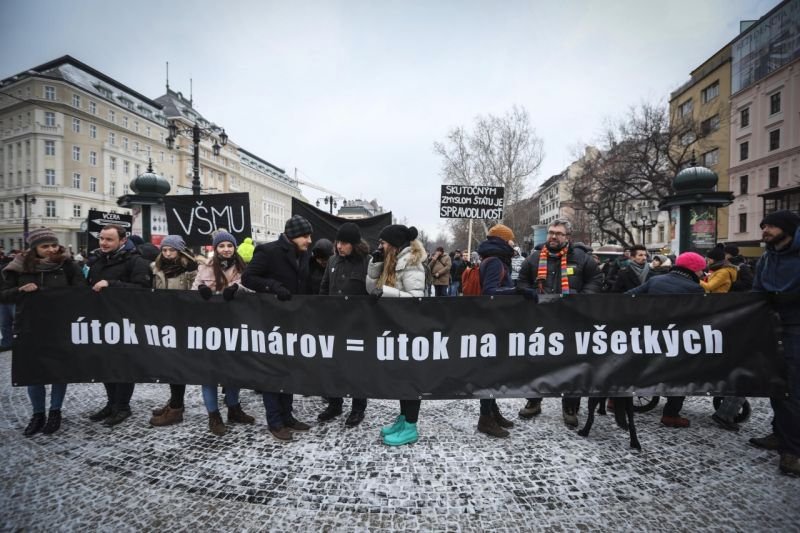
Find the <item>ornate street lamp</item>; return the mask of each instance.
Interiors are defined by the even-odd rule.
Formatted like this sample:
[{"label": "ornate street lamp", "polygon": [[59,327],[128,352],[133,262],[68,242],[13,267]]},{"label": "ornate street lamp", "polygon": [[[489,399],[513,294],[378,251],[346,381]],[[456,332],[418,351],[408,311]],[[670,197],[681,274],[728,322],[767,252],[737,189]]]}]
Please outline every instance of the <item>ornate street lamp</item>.
[{"label": "ornate street lamp", "polygon": [[641,234],[641,244],[645,244],[647,231],[651,230],[656,225],[659,212],[659,209],[649,209],[642,205],[639,210],[632,209],[630,212],[630,222],[632,226],[640,230]]},{"label": "ornate street lamp", "polygon": [[179,124],[173,120],[168,125],[169,135],[165,140],[169,150],[174,148],[177,136],[181,134],[188,135],[190,132],[193,144],[193,167],[192,190],[193,195],[199,196],[201,192],[201,188],[199,171],[200,167],[199,158],[199,146],[202,137],[215,139],[212,149],[214,155],[219,157],[222,147],[226,146],[228,141],[228,136],[223,128],[220,134],[217,134],[217,127],[201,128],[196,123],[190,128],[181,128]]},{"label": "ornate street lamp", "polygon": [[[333,209],[337,207],[338,207],[335,197],[332,195],[330,195],[323,198],[324,204],[328,205],[330,214],[333,214]],[[318,199],[316,202],[316,205],[319,209],[320,205],[320,201]]]},{"label": "ornate street lamp", "polygon": [[29,223],[29,217],[28,204],[35,204],[36,200],[37,199],[33,196],[26,193],[22,196],[15,199],[15,203],[18,205],[23,205],[23,236],[24,246],[26,249],[28,245]]}]

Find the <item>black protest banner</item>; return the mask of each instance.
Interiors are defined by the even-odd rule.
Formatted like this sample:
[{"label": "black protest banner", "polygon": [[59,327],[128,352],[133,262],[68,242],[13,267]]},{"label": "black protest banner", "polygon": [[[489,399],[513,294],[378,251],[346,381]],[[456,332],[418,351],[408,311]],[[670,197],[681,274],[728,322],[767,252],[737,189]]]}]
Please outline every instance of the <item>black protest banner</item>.
[{"label": "black protest banner", "polygon": [[440,218],[479,219],[499,220],[503,218],[504,196],[504,187],[451,185],[441,185]]},{"label": "black protest banner", "polygon": [[330,214],[298,199],[292,198],[292,215],[300,215],[306,218],[312,224],[313,230],[312,237],[314,241],[324,238],[334,241],[339,227],[346,222],[355,223],[359,228],[362,238],[372,247],[377,243],[378,237],[382,228],[392,223],[392,212],[387,212],[371,217],[359,219],[347,219]]},{"label": "black protest banner", "polygon": [[124,228],[130,235],[133,222],[133,217],[130,215],[92,210],[88,210],[87,227],[88,236],[87,241],[87,250],[91,251],[99,247],[98,237],[100,232],[104,226],[111,224],[115,224]]},{"label": "black protest banner", "polygon": [[778,349],[775,317],[767,296],[754,294],[638,296],[612,295],[571,296],[550,304],[536,304],[519,297],[372,299],[368,297],[298,296],[284,303],[271,296],[240,292],[230,304],[217,295],[205,303],[196,292],[107,289],[99,293],[78,289],[60,289],[26,294],[18,322],[19,334],[13,349],[12,379],[15,384],[104,381],[121,382],[219,383],[270,391],[286,391],[310,395],[382,398],[450,398],[597,395],[623,396],[630,394],[771,396],[786,392],[785,371]]},{"label": "black protest banner", "polygon": [[235,236],[240,243],[247,237],[251,237],[251,224],[249,200],[249,193],[230,193],[224,194],[194,196],[190,195],[180,195],[166,196],[164,200],[169,234],[181,235],[189,246],[211,245],[212,232],[222,228]]}]

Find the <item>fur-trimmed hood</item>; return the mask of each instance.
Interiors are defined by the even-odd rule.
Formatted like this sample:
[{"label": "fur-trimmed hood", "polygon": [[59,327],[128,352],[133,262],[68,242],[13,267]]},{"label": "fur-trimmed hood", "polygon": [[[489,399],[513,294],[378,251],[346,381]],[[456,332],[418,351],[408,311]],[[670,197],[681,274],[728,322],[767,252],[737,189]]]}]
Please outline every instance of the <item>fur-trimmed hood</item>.
[{"label": "fur-trimmed hood", "polygon": [[404,270],[407,267],[411,267],[422,264],[427,258],[427,254],[422,244],[419,240],[412,240],[410,245],[402,249],[397,257],[396,271]]}]

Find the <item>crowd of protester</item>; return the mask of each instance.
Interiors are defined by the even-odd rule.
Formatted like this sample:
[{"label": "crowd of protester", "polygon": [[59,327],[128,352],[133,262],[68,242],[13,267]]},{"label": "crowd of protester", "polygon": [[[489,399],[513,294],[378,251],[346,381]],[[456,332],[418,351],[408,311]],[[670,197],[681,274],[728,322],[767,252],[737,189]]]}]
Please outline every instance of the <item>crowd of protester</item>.
[{"label": "crowd of protester", "polygon": [[[326,239],[312,240],[312,223],[297,214],[289,219],[277,241],[256,245],[248,238],[242,243],[225,230],[216,231],[209,243],[214,252],[208,257],[193,254],[179,235],[168,235],[157,248],[115,225],[105,226],[99,234],[99,247],[87,254],[73,257],[48,227],[29,232],[27,251],[0,252],[2,279],[0,294],[2,349],[11,349],[14,306],[26,294],[43,288],[85,286],[98,292],[112,288],[138,287],[161,290],[194,290],[206,301],[218,293],[226,302],[245,292],[268,293],[285,302],[298,294],[370,296],[384,298],[520,295],[534,302],[597,293],[653,294],[750,292],[800,293],[800,217],[788,210],[767,214],[761,223],[765,251],[756,264],[747,261],[735,246],[718,245],[704,255],[691,251],[677,255],[650,254],[644,246],[636,244],[619,257],[602,262],[587,244],[572,241],[571,221],[559,218],[549,225],[546,240],[526,253],[518,246],[512,230],[501,224],[494,225],[475,251],[456,249],[448,254],[442,246],[428,254],[413,227],[394,224],[382,228],[376,248],[371,249],[355,223],[347,222],[339,226],[334,243]],[[779,307],[790,391],[789,397],[772,398],[773,434],[749,440],[753,445],[780,452],[780,471],[800,476],[800,310],[796,304]],[[48,411],[45,385],[28,386],[33,415],[23,435],[51,434],[59,429],[67,384],[51,384]],[[269,433],[280,441],[291,442],[294,433],[308,431],[312,426],[293,417],[293,395],[286,392],[261,391]],[[125,421],[131,414],[130,402],[136,385],[132,383],[105,383],[106,402],[88,419],[112,427]],[[417,442],[420,400],[400,400],[398,416],[380,431],[384,444],[396,446]],[[480,399],[477,431],[492,437],[505,438],[515,423],[503,415],[494,399]],[[152,411],[151,426],[168,426],[183,422],[186,384],[170,384],[168,402]],[[217,383],[200,386],[211,433],[221,437],[228,431],[219,409]],[[725,397],[711,419],[724,430],[739,431],[736,417],[746,398]],[[255,418],[243,411],[237,388],[224,387],[227,424],[254,424]],[[680,415],[684,397],[668,397],[660,422],[670,428],[688,428],[691,421]],[[581,397],[563,397],[562,416],[566,427],[577,428]],[[368,400],[354,397],[344,426],[353,427],[363,422]],[[317,418],[324,424],[343,414],[344,398],[326,398],[327,405]],[[517,414],[524,421],[542,414],[542,398],[529,397]]]}]

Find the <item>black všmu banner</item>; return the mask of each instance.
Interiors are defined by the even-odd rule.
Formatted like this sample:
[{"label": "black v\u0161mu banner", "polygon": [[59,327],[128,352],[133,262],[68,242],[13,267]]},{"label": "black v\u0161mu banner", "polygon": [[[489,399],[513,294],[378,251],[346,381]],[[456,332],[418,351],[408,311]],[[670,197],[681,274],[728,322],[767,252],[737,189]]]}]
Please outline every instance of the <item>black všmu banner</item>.
[{"label": "black v\u0161mu banner", "polygon": [[182,235],[187,244],[191,246],[211,245],[213,231],[224,229],[233,235],[241,243],[246,237],[250,237],[252,231],[250,214],[249,193],[227,193],[221,194],[196,196],[192,195],[174,195],[166,196],[164,200],[167,219],[168,231],[172,234]]},{"label": "black v\u0161mu banner", "polygon": [[16,385],[61,382],[124,382],[219,383],[265,390],[317,395],[380,398],[451,398],[629,394],[777,396],[786,393],[785,371],[777,340],[777,322],[767,296],[754,294],[629,296],[621,295],[570,296],[551,304],[534,304],[520,297],[474,298],[372,299],[368,297],[297,297],[282,303],[273,296],[240,293],[230,304],[217,295],[205,303],[196,292],[107,289],[98,294],[87,290],[59,289],[31,293],[24,298],[13,353],[12,378]]}]

